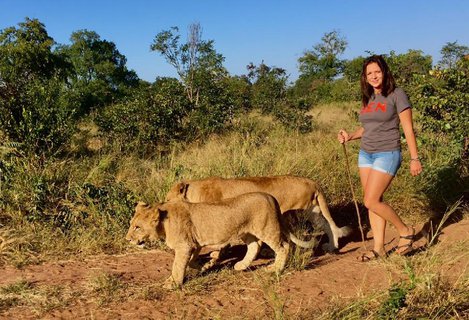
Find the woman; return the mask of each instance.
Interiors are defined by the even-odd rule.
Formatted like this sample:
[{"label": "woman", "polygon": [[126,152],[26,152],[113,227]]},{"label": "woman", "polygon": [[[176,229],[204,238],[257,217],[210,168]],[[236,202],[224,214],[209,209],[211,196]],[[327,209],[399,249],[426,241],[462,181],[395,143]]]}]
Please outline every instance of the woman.
[{"label": "woman", "polygon": [[401,123],[410,153],[410,171],[413,177],[422,173],[422,168],[418,154],[412,119],[412,111],[406,94],[401,88],[397,88],[393,77],[383,57],[378,55],[374,55],[364,60],[361,77],[362,107],[359,118],[362,126],[350,134],[345,130],[341,129],[338,135],[338,139],[341,144],[352,140],[361,139],[358,163],[361,183],[364,191],[364,204],[368,210],[370,223],[374,240],[374,245],[372,250],[363,254],[360,258],[364,262],[387,255],[384,246],[386,223],[390,222],[397,230],[400,236],[398,245],[395,249],[398,254],[404,255],[411,252],[415,234],[415,230],[405,224],[391,207],[383,201],[383,195],[389,186],[399,167],[402,159],[401,155],[399,123]]}]

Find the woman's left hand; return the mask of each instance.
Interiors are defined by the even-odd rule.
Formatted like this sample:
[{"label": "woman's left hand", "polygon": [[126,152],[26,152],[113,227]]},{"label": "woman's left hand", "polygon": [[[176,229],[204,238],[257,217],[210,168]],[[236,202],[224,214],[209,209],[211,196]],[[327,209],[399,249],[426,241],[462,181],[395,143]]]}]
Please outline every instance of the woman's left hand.
[{"label": "woman's left hand", "polygon": [[411,160],[410,167],[410,171],[412,176],[415,176],[419,175],[422,171],[422,166],[420,160]]}]

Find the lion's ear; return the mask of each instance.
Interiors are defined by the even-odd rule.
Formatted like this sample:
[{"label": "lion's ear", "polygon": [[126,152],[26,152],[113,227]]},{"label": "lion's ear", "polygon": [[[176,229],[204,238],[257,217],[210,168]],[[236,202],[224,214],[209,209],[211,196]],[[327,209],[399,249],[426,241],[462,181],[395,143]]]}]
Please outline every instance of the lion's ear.
[{"label": "lion's ear", "polygon": [[178,186],[179,194],[183,195],[184,198],[186,198],[187,191],[189,186],[189,184],[184,182],[180,182]]},{"label": "lion's ear", "polygon": [[140,201],[138,203],[137,201],[135,208],[136,206],[135,210],[137,211],[139,211],[143,208],[148,206],[149,205],[144,202]]}]

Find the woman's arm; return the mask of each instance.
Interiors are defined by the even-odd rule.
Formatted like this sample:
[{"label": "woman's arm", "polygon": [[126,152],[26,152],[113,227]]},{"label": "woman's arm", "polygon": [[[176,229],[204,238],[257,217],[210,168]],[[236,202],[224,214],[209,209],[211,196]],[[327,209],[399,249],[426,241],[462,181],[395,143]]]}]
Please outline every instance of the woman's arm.
[{"label": "woman's arm", "polygon": [[339,131],[338,135],[338,139],[340,143],[344,143],[348,141],[353,140],[359,139],[362,137],[364,130],[364,128],[363,127],[359,127],[356,131],[350,134],[348,134],[346,130],[342,129]]},{"label": "woman's arm", "polygon": [[415,136],[413,128],[412,116],[412,112],[411,108],[407,108],[399,114],[400,121],[402,126],[407,143],[411,158],[410,169],[412,176],[416,176],[422,172],[422,168],[420,160],[418,156],[417,145]]}]

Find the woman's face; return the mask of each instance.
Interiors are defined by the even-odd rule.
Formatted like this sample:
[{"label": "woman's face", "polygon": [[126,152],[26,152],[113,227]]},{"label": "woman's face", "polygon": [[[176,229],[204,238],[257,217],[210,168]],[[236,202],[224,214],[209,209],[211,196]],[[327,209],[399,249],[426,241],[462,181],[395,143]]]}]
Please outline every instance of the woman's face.
[{"label": "woman's face", "polygon": [[383,75],[382,71],[377,63],[374,62],[370,63],[366,66],[366,78],[368,83],[373,87],[375,92],[380,92],[382,87],[383,79]]}]

